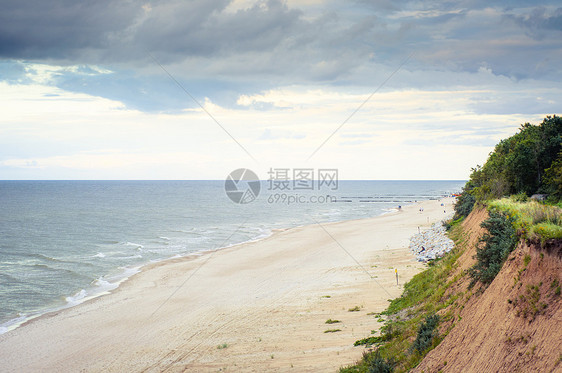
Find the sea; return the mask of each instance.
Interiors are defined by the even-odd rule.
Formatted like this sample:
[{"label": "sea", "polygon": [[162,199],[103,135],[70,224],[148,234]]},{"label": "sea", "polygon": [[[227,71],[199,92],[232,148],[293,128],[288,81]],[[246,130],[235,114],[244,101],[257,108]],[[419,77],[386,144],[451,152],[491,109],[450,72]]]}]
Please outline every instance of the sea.
[{"label": "sea", "polygon": [[[324,188],[304,185],[272,185],[264,181],[243,198],[232,198],[232,193],[225,192],[225,181],[0,181],[0,334],[13,329],[30,319],[52,311],[74,306],[94,297],[108,293],[148,263],[189,255],[202,255],[207,252],[242,243],[267,238],[274,230],[313,224],[371,217],[394,211],[401,206],[429,199],[438,199],[460,191],[466,181],[340,181]],[[249,187],[239,184],[241,192]]]}]

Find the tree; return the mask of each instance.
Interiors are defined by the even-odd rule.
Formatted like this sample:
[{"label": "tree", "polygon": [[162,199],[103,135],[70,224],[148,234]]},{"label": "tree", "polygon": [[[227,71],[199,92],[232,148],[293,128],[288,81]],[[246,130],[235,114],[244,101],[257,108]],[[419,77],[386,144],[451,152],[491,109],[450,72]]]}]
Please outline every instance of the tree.
[{"label": "tree", "polygon": [[550,194],[549,199],[554,200],[558,200],[562,199],[562,150],[558,156],[558,157],[545,172],[545,186],[543,190],[549,194]]},{"label": "tree", "polygon": [[546,170],[552,167],[562,149],[562,118],[555,116],[547,116],[538,126],[527,123],[521,125],[519,132],[512,136],[499,142],[491,153],[483,166],[472,170],[472,173],[463,193],[468,192],[471,196],[464,196],[459,207],[468,206],[472,197],[479,201],[494,199],[513,194],[524,194],[529,196],[540,190],[552,190],[558,198],[562,198],[562,194],[558,188],[559,182],[556,176],[557,165],[546,176]]}]

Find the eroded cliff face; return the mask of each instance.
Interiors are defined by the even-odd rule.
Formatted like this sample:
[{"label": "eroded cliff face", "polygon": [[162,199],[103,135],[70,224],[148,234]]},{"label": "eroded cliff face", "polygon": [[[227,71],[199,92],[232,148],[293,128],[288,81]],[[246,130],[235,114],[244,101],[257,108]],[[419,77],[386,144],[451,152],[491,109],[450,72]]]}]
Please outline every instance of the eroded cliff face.
[{"label": "eroded cliff face", "polygon": [[454,318],[440,326],[440,333],[448,333],[441,343],[412,371],[422,372],[562,372],[562,295],[559,290],[562,283],[562,240],[545,243],[521,241],[510,255],[495,279],[487,288],[474,287],[469,289],[470,277],[466,271],[474,263],[475,245],[483,232],[479,225],[487,216],[486,210],[475,210],[463,223],[464,235],[461,244],[466,249],[458,261],[458,266],[450,280],[455,278],[456,283],[448,291],[462,294],[454,304],[442,312],[452,311]]}]

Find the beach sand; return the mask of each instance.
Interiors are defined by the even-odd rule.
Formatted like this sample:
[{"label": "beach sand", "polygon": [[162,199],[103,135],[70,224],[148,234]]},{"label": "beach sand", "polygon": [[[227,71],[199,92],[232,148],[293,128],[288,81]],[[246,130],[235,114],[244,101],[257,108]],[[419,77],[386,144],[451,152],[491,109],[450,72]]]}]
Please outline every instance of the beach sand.
[{"label": "beach sand", "polygon": [[[112,293],[71,308],[42,316],[0,337],[0,370],[14,372],[55,371],[116,372],[218,372],[321,372],[333,371],[360,358],[365,347],[353,347],[354,341],[368,336],[382,325],[370,313],[383,311],[391,298],[400,296],[403,284],[423,268],[408,250],[409,237],[449,214],[454,199],[447,198],[403,207],[401,211],[373,218],[301,227],[277,232],[268,238],[189,258],[174,259],[146,266]],[[328,318],[342,321],[329,325],[324,323]],[[327,329],[342,329],[338,332],[324,333]],[[396,285],[395,268],[400,276]],[[349,312],[356,306],[360,311]]]}]

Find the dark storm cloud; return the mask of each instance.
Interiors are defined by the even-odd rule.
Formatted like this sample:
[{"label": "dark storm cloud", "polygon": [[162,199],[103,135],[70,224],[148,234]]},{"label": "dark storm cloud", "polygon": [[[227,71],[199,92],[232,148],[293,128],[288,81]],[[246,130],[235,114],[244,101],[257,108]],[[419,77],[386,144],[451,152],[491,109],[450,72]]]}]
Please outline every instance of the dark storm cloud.
[{"label": "dark storm cloud", "polygon": [[[265,51],[273,49],[283,41],[287,41],[306,26],[300,19],[300,12],[296,10],[290,10],[282,4],[276,1],[269,1],[265,7],[257,5],[245,10],[240,10],[235,13],[220,12],[216,7],[216,2],[209,2],[204,0],[200,2],[201,6],[191,3],[189,7],[182,3],[172,3],[159,5],[152,8],[149,18],[139,26],[135,33],[133,41],[138,45],[143,45],[149,50],[171,54],[179,57],[192,56],[211,56],[217,54],[243,53],[250,51]],[[224,1],[221,8],[228,4]],[[209,4],[215,4],[215,7],[210,7]]]},{"label": "dark storm cloud", "polygon": [[[324,4],[294,9],[281,0],[260,1],[246,9],[230,9],[230,0],[163,0],[157,1],[95,0],[4,0],[0,14],[0,59],[29,61],[58,65],[96,64],[117,73],[113,75],[87,75],[70,72],[53,79],[51,83],[65,89],[114,98],[133,106],[150,110],[185,108],[185,99],[152,59],[151,54],[161,63],[199,99],[210,96],[226,105],[236,101],[236,94],[250,94],[277,86],[319,84],[375,87],[393,72],[408,55],[415,54],[386,87],[430,89],[461,85],[466,86],[482,84],[475,77],[482,68],[494,76],[515,81],[530,79],[557,81],[562,80],[562,69],[558,61],[562,45],[561,30],[562,10],[552,6],[555,2],[541,1],[540,8],[533,2],[519,0],[508,2],[476,0],[452,1],[391,1],[383,0],[329,1]],[[0,80],[15,79],[25,80],[25,70],[12,70]],[[217,88],[210,93],[205,87]],[[218,82],[227,88],[212,85]],[[478,107],[487,110],[484,104]]]},{"label": "dark storm cloud", "polygon": [[235,12],[223,12],[229,1],[154,1],[150,2],[106,0],[94,1],[57,0],[53,1],[10,1],[3,3],[0,15],[0,56],[9,59],[62,60],[96,63],[126,62],[146,57],[147,51],[158,52],[168,61],[177,61],[188,57],[270,50],[276,47],[281,41],[290,42],[290,37],[301,31],[304,23],[299,20],[300,11],[289,9],[279,1],[272,1]]},{"label": "dark storm cloud", "polygon": [[143,10],[137,2],[104,0],[94,1],[55,0],[51,1],[33,0],[6,0],[1,3],[0,20],[0,56],[5,58],[42,59],[68,59],[75,58],[89,50],[103,50],[112,46],[115,36],[133,24],[134,20]]},{"label": "dark storm cloud", "polygon": [[[560,73],[553,65],[532,68],[537,62],[531,60],[530,54],[541,53],[544,59],[558,50],[560,38],[541,31],[541,38],[552,40],[550,44],[524,44],[518,38],[536,30],[550,30],[556,34],[560,28],[562,17],[560,8],[554,12],[539,8],[526,15],[517,10],[529,8],[524,1],[509,2],[509,9],[501,2],[467,0],[458,2],[358,1],[351,3],[329,3],[309,14],[304,10],[292,9],[280,0],[262,1],[246,9],[226,11],[230,1],[180,0],[143,1],[87,0],[21,1],[4,0],[0,17],[0,57],[57,63],[112,64],[135,68],[153,65],[149,52],[165,65],[176,64],[186,76],[247,76],[288,79],[284,83],[297,83],[301,80],[316,81],[345,80],[361,84],[365,79],[365,71],[377,64],[389,66],[390,71],[411,52],[415,52],[419,69],[450,69],[458,71],[476,71],[482,66],[490,67],[494,73],[521,79],[539,74]],[[379,76],[380,72],[373,72],[371,78]]]}]

